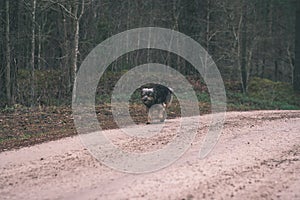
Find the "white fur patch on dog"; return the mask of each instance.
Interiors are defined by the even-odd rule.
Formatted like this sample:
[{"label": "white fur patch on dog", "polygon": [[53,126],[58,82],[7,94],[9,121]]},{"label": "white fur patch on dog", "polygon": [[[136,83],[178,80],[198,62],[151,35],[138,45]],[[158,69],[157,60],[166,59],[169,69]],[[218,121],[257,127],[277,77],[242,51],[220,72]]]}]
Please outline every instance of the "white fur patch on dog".
[{"label": "white fur patch on dog", "polygon": [[143,88],[142,91],[145,92],[154,92],[154,89],[152,88]]}]

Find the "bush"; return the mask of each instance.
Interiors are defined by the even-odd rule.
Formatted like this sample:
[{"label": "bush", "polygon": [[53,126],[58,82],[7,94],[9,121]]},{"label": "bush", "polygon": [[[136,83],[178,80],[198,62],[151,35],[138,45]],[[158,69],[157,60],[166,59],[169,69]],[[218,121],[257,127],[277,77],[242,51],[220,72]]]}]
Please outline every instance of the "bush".
[{"label": "bush", "polygon": [[[63,76],[62,72],[58,70],[35,70],[35,82],[34,86],[35,98],[35,103],[39,105],[47,105],[45,106],[54,105],[62,105],[71,103],[71,86],[66,86],[66,81],[62,78]],[[31,75],[30,70],[22,69],[18,71],[17,81],[17,85],[18,91],[16,95],[16,102],[23,105],[29,106],[32,100],[31,97]]]},{"label": "bush", "polygon": [[284,104],[297,106],[298,108],[300,105],[300,95],[297,95],[293,90],[292,85],[288,84],[289,83],[278,82],[274,82],[270,80],[266,79],[257,78],[253,78],[249,83],[248,92],[249,96],[254,98],[259,99],[266,101],[268,101],[272,104],[273,103],[280,102]]}]

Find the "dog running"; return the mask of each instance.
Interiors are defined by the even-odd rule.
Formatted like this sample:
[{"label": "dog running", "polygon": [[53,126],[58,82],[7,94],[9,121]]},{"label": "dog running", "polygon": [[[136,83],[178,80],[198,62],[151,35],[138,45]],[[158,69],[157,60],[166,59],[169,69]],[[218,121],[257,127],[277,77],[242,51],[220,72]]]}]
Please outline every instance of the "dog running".
[{"label": "dog running", "polygon": [[173,97],[173,91],[171,88],[161,85],[157,84],[153,84],[149,87],[143,87],[141,90],[141,99],[144,105],[146,106],[148,114],[147,124],[148,124],[152,123],[156,116],[158,118],[160,122],[164,122],[166,118],[166,110],[170,105],[172,101]]}]

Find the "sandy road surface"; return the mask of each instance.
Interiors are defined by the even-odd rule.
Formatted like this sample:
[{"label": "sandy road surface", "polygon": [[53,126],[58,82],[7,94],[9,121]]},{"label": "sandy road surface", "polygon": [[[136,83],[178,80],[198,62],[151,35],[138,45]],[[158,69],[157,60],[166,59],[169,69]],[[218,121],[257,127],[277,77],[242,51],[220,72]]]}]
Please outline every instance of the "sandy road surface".
[{"label": "sandy road surface", "polygon": [[[202,125],[191,148],[183,157],[167,168],[151,173],[136,175],[119,172],[106,167],[95,160],[81,144],[78,137],[68,138],[57,141],[50,142],[14,151],[0,153],[0,199],[147,199],[300,199],[300,111],[255,111],[253,112],[231,112],[226,114],[225,126],[219,141],[213,151],[203,160],[198,159],[199,148],[207,130],[206,124],[209,120],[209,115],[201,116]],[[163,145],[168,136],[164,138],[155,138],[146,142],[139,140],[122,141],[120,145],[126,149],[143,151],[158,148]],[[178,119],[167,121],[167,126],[171,129]],[[110,130],[109,134],[118,135],[118,130]]]}]

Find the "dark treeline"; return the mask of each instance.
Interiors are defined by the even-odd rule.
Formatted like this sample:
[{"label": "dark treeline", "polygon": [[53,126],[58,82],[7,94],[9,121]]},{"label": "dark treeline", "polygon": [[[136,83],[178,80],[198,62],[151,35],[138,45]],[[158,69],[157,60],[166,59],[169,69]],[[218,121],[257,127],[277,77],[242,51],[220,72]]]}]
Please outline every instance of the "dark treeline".
[{"label": "dark treeline", "polygon": [[[62,0],[1,0],[0,5],[1,18],[0,41],[0,106],[19,104],[28,105],[49,104],[70,102],[73,81],[76,73],[82,61],[93,48],[107,38],[113,35],[132,28],[152,26],[161,27],[177,30],[191,37],[202,45],[212,56],[225,80],[240,82],[242,90],[246,94],[248,80],[255,76],[283,82],[294,83],[295,89],[300,88],[299,81],[300,77],[299,60],[295,59],[296,45],[296,30],[299,30],[299,1],[294,0],[169,0]],[[175,55],[170,56],[166,51],[162,53],[152,50],[143,50],[128,54],[117,60],[110,66],[109,70],[114,72],[126,70],[140,63],[155,60],[171,66],[185,74],[193,74],[193,68]],[[46,101],[51,98],[56,98],[58,102]]]}]

